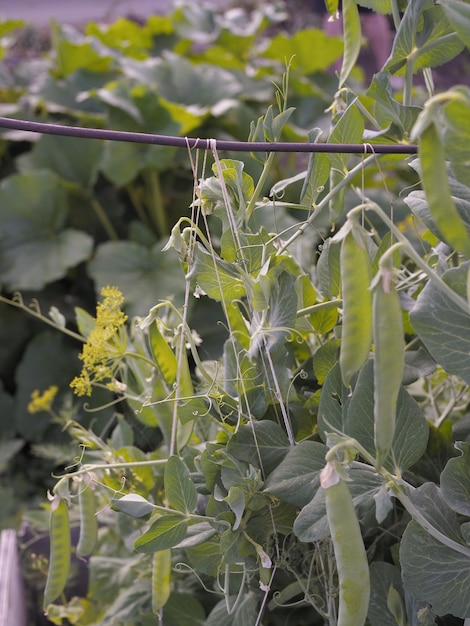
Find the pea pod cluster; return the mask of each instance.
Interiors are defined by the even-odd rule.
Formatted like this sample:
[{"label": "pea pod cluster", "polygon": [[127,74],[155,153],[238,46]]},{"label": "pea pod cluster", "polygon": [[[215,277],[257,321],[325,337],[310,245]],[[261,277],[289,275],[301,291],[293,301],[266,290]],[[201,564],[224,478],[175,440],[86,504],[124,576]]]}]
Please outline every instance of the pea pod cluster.
[{"label": "pea pod cluster", "polygon": [[402,312],[399,297],[394,283],[392,268],[381,263],[375,286],[373,300],[374,375],[374,431],[376,454],[376,467],[380,468],[389,454],[393,441],[395,431],[398,396],[402,382],[404,367],[403,338],[403,325]]},{"label": "pea pod cluster", "polygon": [[44,593],[43,604],[44,610],[61,595],[65,587],[70,569],[71,549],[70,527],[69,520],[68,507],[66,501],[58,495],[55,495],[51,503],[50,516],[50,553],[48,574]]},{"label": "pea pod cluster", "polygon": [[370,580],[368,560],[352,498],[347,482],[342,478],[333,463],[328,462],[320,474],[320,482],[325,492],[325,498],[327,517],[331,535],[338,574],[339,590],[339,596],[337,626],[364,626],[367,617],[370,595]]},{"label": "pea pod cluster", "polygon": [[371,264],[364,233],[355,215],[349,217],[346,226],[346,233],[342,239],[340,257],[343,304],[343,317],[340,356],[339,361],[343,384],[348,387],[352,378],[360,369],[369,356],[372,340],[372,295],[370,290],[371,276]]}]

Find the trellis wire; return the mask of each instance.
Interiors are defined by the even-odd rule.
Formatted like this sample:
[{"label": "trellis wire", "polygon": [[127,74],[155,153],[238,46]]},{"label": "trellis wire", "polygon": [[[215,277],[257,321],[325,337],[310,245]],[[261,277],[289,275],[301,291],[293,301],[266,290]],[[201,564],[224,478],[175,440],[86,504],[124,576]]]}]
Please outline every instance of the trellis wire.
[{"label": "trellis wire", "polygon": [[0,117],[0,128],[37,133],[80,138],[127,142],[184,148],[208,150],[212,149],[215,143],[218,150],[222,150],[238,152],[260,152],[335,153],[368,154],[417,154],[417,145],[409,144],[373,144],[369,143],[351,144],[312,143],[302,142],[258,142],[219,140],[171,136],[148,133],[133,132],[70,126]]}]

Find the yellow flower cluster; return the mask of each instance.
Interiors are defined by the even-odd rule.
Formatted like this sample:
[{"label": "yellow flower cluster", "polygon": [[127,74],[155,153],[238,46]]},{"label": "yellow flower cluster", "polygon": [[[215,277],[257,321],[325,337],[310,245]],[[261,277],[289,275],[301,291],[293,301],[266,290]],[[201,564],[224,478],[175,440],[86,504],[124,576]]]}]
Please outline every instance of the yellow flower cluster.
[{"label": "yellow flower cluster", "polygon": [[77,396],[91,395],[92,384],[114,378],[115,369],[126,348],[126,335],[123,330],[127,317],[120,308],[124,301],[124,297],[117,287],[106,286],[101,291],[104,300],[97,305],[95,325],[90,333],[79,357],[83,363],[81,374],[74,379],[70,385]]},{"label": "yellow flower cluster", "polygon": [[40,412],[46,411],[46,412],[50,411],[54,400],[58,392],[58,386],[52,385],[46,390],[41,394],[37,389],[33,391],[31,395],[31,399],[28,405],[27,409],[30,414],[34,414]]}]

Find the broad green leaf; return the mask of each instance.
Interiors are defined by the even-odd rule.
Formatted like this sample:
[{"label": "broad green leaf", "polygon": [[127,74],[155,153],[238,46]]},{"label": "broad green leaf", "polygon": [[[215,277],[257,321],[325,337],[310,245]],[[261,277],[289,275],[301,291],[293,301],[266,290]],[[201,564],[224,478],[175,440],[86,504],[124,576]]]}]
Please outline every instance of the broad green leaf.
[{"label": "broad green leaf", "polygon": [[136,540],[134,544],[134,549],[138,552],[151,553],[173,547],[179,543],[185,538],[188,526],[188,520],[179,516],[173,514],[169,514],[161,517],[151,525],[151,527]]},{"label": "broad green leaf", "polygon": [[462,42],[470,49],[470,5],[467,0],[442,0],[441,5],[447,18]]},{"label": "broad green leaf", "polygon": [[249,358],[253,358],[265,349],[271,352],[283,344],[293,332],[297,310],[297,301],[295,297],[294,279],[292,274],[284,271],[274,280],[270,279],[268,271],[269,284],[269,293],[266,311],[266,315],[256,314],[253,318],[250,330],[251,334],[251,344],[248,353]]},{"label": "broad green leaf", "polygon": [[227,453],[236,458],[248,462],[254,466],[262,469],[266,476],[270,474],[286,455],[289,450],[289,442],[284,431],[277,423],[268,420],[264,420],[240,427],[230,440],[227,446]]},{"label": "broad green leaf", "polygon": [[193,547],[186,548],[185,552],[188,557],[190,563],[200,574],[204,574],[215,577],[220,570],[221,561],[222,557],[220,547],[220,542],[218,538],[215,538]]},{"label": "broad green leaf", "polygon": [[[430,281],[420,294],[413,309],[410,313],[410,321],[417,334],[435,360],[450,374],[454,374],[461,377],[466,383],[470,385],[470,314],[455,306],[442,292],[439,288]],[[466,293],[467,277],[470,264],[466,263],[458,268],[453,268],[445,272],[442,278],[452,289],[466,299]]]},{"label": "broad green leaf", "polygon": [[212,256],[202,245],[198,244],[195,251],[193,264],[187,278],[197,285],[211,298],[217,301],[226,300],[233,300],[242,298],[245,294],[245,287],[242,281],[241,274],[236,265],[227,262],[217,257],[217,255]]},{"label": "broad green leaf", "polygon": [[[372,525],[376,524],[375,515],[375,507],[374,500],[375,496],[383,487],[384,482],[382,477],[373,472],[372,469],[350,469],[348,486],[349,486],[359,520],[363,523]],[[315,493],[312,500],[302,508],[294,523],[293,529],[296,536],[303,542],[320,541],[330,536],[330,531],[327,518],[324,494],[324,489],[320,488]]]},{"label": "broad green leaf", "polygon": [[182,105],[190,106],[192,111],[199,114],[210,111],[214,116],[220,115],[230,106],[236,98],[243,97],[244,86],[235,74],[215,65],[204,64],[196,65],[174,53],[166,52],[161,59],[158,59],[153,68],[153,81],[158,88],[160,94],[165,100]]},{"label": "broad green leaf", "polygon": [[389,563],[378,561],[373,561],[370,565],[370,574],[371,590],[368,614],[368,620],[371,626],[397,626],[397,622],[390,610],[388,604],[388,598],[391,587],[402,595],[403,593],[403,587],[399,569],[395,566]]},{"label": "broad green leaf", "polygon": [[299,507],[308,503],[313,497],[319,486],[319,474],[325,464],[326,447],[322,443],[308,441],[304,441],[290,449],[285,457],[269,476],[265,484],[265,491],[287,502]]},{"label": "broad green leaf", "polygon": [[[391,449],[392,453],[391,458],[386,461],[385,465],[391,469],[395,467],[403,471],[412,466],[425,452],[428,439],[428,427],[424,416],[417,403],[402,386],[398,397],[396,429]],[[371,454],[375,457],[374,432],[374,387],[373,374],[374,362],[370,359],[360,371],[348,409],[345,425],[345,432],[359,441]]]},{"label": "broad green leaf", "polygon": [[438,66],[451,60],[462,50],[463,46],[447,19],[441,6],[435,6],[432,0],[417,0],[409,3],[402,19],[394,41],[392,52],[383,69],[392,73],[403,73],[406,65],[412,63],[413,72],[420,68]]},{"label": "broad green leaf", "polygon": [[170,299],[178,306],[183,303],[184,293],[184,278],[173,254],[162,252],[163,242],[157,243],[150,249],[138,243],[129,241],[107,242],[98,246],[96,253],[89,265],[89,271],[98,289],[106,285],[116,285],[125,296],[126,307],[130,315],[144,315],[160,300]]},{"label": "broad green leaf", "polygon": [[40,171],[33,173],[14,175],[3,180],[0,186],[0,278],[4,286],[11,291],[15,289],[38,291],[47,284],[65,277],[69,269],[84,261],[90,256],[93,242],[89,235],[77,230],[65,228],[68,210],[66,193],[58,178],[50,172]]},{"label": "broad green leaf", "polygon": [[134,58],[145,58],[149,55],[153,42],[153,29],[146,25],[142,26],[131,20],[124,18],[120,18],[109,25],[98,24],[93,22],[88,23],[85,30],[87,35],[99,39],[102,43],[111,48],[122,50],[125,55]]},{"label": "broad green leaf", "polygon": [[203,607],[199,601],[193,594],[185,593],[178,593],[172,592],[168,601],[165,605],[163,614],[163,618],[165,625],[172,626],[205,626],[205,612]]},{"label": "broad green leaf", "polygon": [[386,127],[391,123],[400,130],[400,135],[407,140],[415,122],[421,109],[416,106],[406,106],[400,103],[395,98],[390,83],[390,74],[387,72],[380,72],[375,74],[366,95],[375,100],[374,111],[375,117],[382,127]]},{"label": "broad green leaf", "polygon": [[218,531],[208,522],[201,522],[189,526],[186,536],[182,541],[175,546],[176,548],[180,549],[184,548],[185,549],[193,548],[209,541]]},{"label": "broad green leaf", "polygon": [[112,508],[128,515],[134,518],[140,518],[149,516],[154,511],[154,506],[142,496],[135,493],[127,494],[119,498],[113,498],[111,502]]},{"label": "broad green leaf", "polygon": [[343,0],[342,8],[343,22],[344,54],[340,73],[338,89],[344,85],[355,66],[360,52],[362,35],[359,11],[355,0]]},{"label": "broad green leaf", "polygon": [[286,61],[292,60],[292,69],[305,75],[321,70],[325,70],[340,57],[343,50],[343,45],[339,37],[329,37],[320,29],[304,29],[292,35],[279,34],[272,38],[267,47],[263,52],[263,56],[269,59],[275,59],[279,61],[285,66]]},{"label": "broad green leaf", "polygon": [[164,479],[165,494],[168,500],[170,507],[175,509],[184,513],[189,513],[193,512],[196,506],[197,496],[196,488],[184,463],[178,456],[170,456],[166,464]]},{"label": "broad green leaf", "polygon": [[327,376],[330,371],[338,361],[339,350],[341,341],[340,339],[332,339],[321,346],[315,353],[313,360],[313,370],[319,384],[323,385]]},{"label": "broad green leaf", "polygon": [[468,442],[460,442],[455,445],[461,454],[457,457],[449,460],[441,475],[441,485],[442,495],[447,504],[455,511],[469,517],[470,515],[470,451]]},{"label": "broad green leaf", "polygon": [[106,72],[110,69],[113,61],[113,56],[109,48],[102,47],[97,42],[90,40],[79,34],[79,32],[69,26],[61,26],[57,22],[53,21],[51,25],[52,29],[52,41],[55,54],[56,74],[58,78],[62,78],[66,77],[79,69],[84,69],[96,73]]},{"label": "broad green leaf", "polygon": [[[449,613],[457,617],[466,618],[470,613],[470,562],[467,556],[440,542],[423,529],[417,522],[411,521],[407,526],[400,545],[400,560],[404,587],[419,600],[432,604],[433,611],[437,614],[442,615]],[[424,486],[425,495],[416,504],[431,523],[455,541],[462,541],[456,514],[447,507],[436,486],[429,483]]]},{"label": "broad green leaf", "polygon": [[32,172],[43,169],[51,170],[62,179],[74,185],[81,190],[87,190],[92,188],[96,182],[103,148],[103,143],[96,140],[87,140],[71,137],[58,137],[51,135],[42,135],[31,151],[19,159],[19,167],[22,172]]}]

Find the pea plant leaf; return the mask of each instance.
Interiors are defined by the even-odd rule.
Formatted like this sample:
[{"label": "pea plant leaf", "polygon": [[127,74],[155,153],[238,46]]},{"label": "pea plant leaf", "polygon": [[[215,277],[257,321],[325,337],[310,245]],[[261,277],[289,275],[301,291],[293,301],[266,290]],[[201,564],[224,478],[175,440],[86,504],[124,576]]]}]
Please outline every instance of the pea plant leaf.
[{"label": "pea plant leaf", "polygon": [[[470,314],[454,305],[442,291],[430,281],[420,294],[413,309],[410,313],[410,321],[415,331],[437,363],[441,365],[448,373],[457,375],[468,384],[470,384]],[[451,268],[443,274],[442,279],[455,291],[462,296],[466,297],[467,276],[470,265],[467,261],[458,268]]]},{"label": "pea plant leaf", "polygon": [[441,485],[442,495],[447,504],[456,512],[470,517],[470,444],[467,442],[460,442],[455,444],[460,453],[458,457],[452,458],[448,461],[441,475]]},{"label": "pea plant leaf", "polygon": [[379,561],[375,561],[370,564],[370,575],[371,589],[368,619],[370,626],[397,626],[397,622],[394,616],[389,609],[387,599],[391,588],[393,588],[403,596],[403,587],[399,570],[396,566],[389,563]]},{"label": "pea plant leaf", "polygon": [[143,518],[148,516],[154,511],[154,506],[149,501],[139,494],[135,493],[127,494],[119,498],[113,498],[111,502],[112,508],[128,515],[134,518]]},{"label": "pea plant leaf", "polygon": [[227,453],[240,460],[248,462],[254,466],[264,470],[266,475],[273,471],[286,455],[289,450],[289,442],[282,428],[277,424],[268,420],[263,420],[249,425],[245,425],[240,427],[230,440],[227,446]]},{"label": "pea plant leaf", "polygon": [[[363,523],[375,525],[375,512],[374,497],[383,489],[383,479],[371,470],[351,468],[349,474],[350,482],[348,483],[359,520]],[[320,541],[331,535],[326,514],[326,507],[323,488],[319,488],[315,492],[312,500],[302,508],[294,523],[294,532],[299,539],[304,542]]]},{"label": "pea plant leaf", "polygon": [[165,469],[164,481],[165,493],[169,503],[170,507],[175,509],[184,513],[189,513],[193,512],[196,506],[197,496],[196,488],[184,463],[178,456],[172,455],[167,461]]},{"label": "pea plant leaf", "polygon": [[441,3],[447,18],[463,43],[470,49],[470,4],[465,0],[442,0]]},{"label": "pea plant leaf", "polygon": [[[433,611],[440,615],[450,613],[457,617],[466,618],[470,613],[470,561],[467,555],[461,553],[433,537],[413,519],[407,526],[400,545],[400,562],[402,569],[402,577],[405,588],[419,600],[432,604]],[[455,541],[462,543],[462,538],[456,513],[447,506],[437,486],[428,482],[415,492],[414,503],[428,520],[439,530]]]},{"label": "pea plant leaf", "polygon": [[265,484],[265,491],[295,506],[305,506],[313,497],[319,486],[319,474],[325,464],[326,447],[321,443],[309,441],[304,441],[289,450],[285,457],[269,476]]},{"label": "pea plant leaf", "polygon": [[[402,387],[399,393],[397,404],[397,419],[395,433],[391,449],[392,457],[384,464],[391,469],[395,466],[403,470],[408,468],[424,454],[428,438],[428,429],[426,421],[417,403],[406,390]],[[369,360],[360,372],[348,410],[345,425],[346,433],[356,439],[375,457],[374,432],[374,382],[373,378],[374,360]]]},{"label": "pea plant leaf", "polygon": [[394,42],[391,54],[383,69],[392,73],[403,73],[407,64],[412,63],[413,72],[420,68],[437,66],[451,60],[463,49],[463,45],[455,33],[448,21],[441,6],[434,6],[433,0],[419,0],[409,3],[401,21]]},{"label": "pea plant leaf", "polygon": [[7,289],[40,290],[47,284],[65,277],[69,269],[88,259],[91,254],[93,241],[89,234],[65,227],[68,212],[67,197],[64,189],[56,175],[46,171],[38,171],[25,174],[11,176],[3,181],[0,187],[0,219],[1,223],[0,238],[1,243],[0,256],[0,278]]},{"label": "pea plant leaf", "polygon": [[142,534],[134,543],[134,548],[137,552],[150,553],[173,547],[179,543],[185,538],[188,526],[188,520],[177,515],[169,514],[161,517],[154,522],[147,531]]}]

